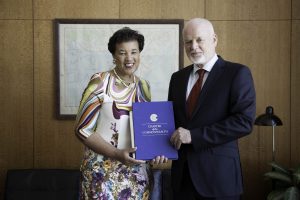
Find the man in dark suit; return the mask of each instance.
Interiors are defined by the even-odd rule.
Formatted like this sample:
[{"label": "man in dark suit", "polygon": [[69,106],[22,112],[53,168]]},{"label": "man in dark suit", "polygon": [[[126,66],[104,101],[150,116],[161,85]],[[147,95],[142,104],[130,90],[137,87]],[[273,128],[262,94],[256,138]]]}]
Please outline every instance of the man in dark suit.
[{"label": "man in dark suit", "polygon": [[251,133],[255,116],[256,105],[254,84],[251,73],[248,67],[240,64],[226,61],[216,54],[216,48],[218,40],[211,22],[202,18],[195,18],[186,23],[183,32],[183,36],[186,53],[193,64],[184,68],[173,74],[170,82],[168,100],[173,101],[176,129],[171,138],[171,143],[178,149],[179,159],[172,162],[172,178],[173,198],[177,200],[204,200],[208,199],[221,200],[238,200],[243,190],[242,185],[242,177],[237,139]]}]

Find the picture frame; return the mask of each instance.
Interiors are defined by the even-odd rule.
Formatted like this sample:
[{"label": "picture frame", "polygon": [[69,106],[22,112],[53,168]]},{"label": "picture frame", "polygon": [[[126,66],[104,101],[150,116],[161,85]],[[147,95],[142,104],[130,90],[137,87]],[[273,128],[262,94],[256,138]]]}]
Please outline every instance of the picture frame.
[{"label": "picture frame", "polygon": [[114,68],[112,56],[108,50],[107,46],[109,39],[117,29],[128,27],[139,32],[145,36],[145,45],[140,57],[140,64],[138,69],[136,75],[150,82],[152,101],[167,101],[169,81],[173,73],[183,67],[183,50],[182,31],[184,23],[184,19],[55,19],[54,24],[56,72],[56,76],[57,90],[56,88],[57,108],[56,115],[58,119],[75,119],[82,94],[92,75],[97,72],[106,71],[110,70]]}]

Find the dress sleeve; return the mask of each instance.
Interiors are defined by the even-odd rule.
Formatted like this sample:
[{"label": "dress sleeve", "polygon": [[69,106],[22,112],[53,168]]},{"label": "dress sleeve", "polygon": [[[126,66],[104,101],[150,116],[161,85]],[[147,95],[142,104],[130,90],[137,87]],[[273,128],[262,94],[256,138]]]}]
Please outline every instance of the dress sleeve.
[{"label": "dress sleeve", "polygon": [[96,128],[97,122],[97,120],[99,116],[99,110],[101,107],[103,100],[101,97],[103,93],[103,91],[101,91],[101,85],[103,85],[103,81],[101,78],[101,74],[94,74],[91,78],[87,86],[82,95],[82,99],[81,99],[76,119],[75,129],[75,133],[80,139],[84,139],[88,137],[92,134],[93,134]]},{"label": "dress sleeve", "polygon": [[140,102],[146,102],[151,101],[151,91],[149,82],[143,79],[140,79],[138,85],[137,100],[135,101]]}]

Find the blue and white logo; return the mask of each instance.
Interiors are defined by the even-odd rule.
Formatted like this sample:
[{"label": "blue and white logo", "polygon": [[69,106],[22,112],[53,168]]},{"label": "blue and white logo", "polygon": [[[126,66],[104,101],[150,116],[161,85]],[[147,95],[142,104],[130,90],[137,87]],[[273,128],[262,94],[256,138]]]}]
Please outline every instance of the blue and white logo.
[{"label": "blue and white logo", "polygon": [[156,122],[158,119],[158,115],[156,114],[152,114],[150,115],[150,119],[152,122]]}]

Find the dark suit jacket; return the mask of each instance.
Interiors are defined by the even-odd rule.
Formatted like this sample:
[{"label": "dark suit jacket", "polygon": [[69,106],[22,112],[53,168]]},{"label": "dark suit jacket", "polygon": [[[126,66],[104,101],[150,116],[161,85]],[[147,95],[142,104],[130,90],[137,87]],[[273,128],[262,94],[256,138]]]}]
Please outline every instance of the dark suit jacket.
[{"label": "dark suit jacket", "polygon": [[187,162],[193,183],[200,195],[209,197],[228,196],[238,195],[242,193],[242,178],[238,146],[237,139],[251,133],[255,115],[256,101],[254,85],[251,73],[248,67],[243,65],[226,61],[219,57],[212,69],[202,89],[195,109],[190,120],[187,119],[186,112],[186,92],[189,76],[193,66],[188,66],[173,74],[170,82],[168,99],[173,102],[176,128],[181,127],[188,129],[191,133],[192,143],[187,145],[182,145],[179,151],[179,159],[172,162],[172,184],[173,190],[178,191],[181,181],[184,162]]}]

